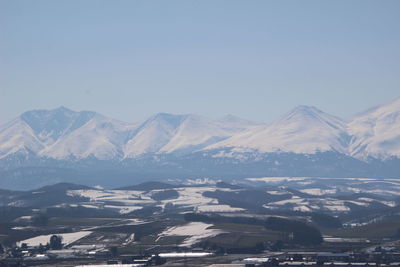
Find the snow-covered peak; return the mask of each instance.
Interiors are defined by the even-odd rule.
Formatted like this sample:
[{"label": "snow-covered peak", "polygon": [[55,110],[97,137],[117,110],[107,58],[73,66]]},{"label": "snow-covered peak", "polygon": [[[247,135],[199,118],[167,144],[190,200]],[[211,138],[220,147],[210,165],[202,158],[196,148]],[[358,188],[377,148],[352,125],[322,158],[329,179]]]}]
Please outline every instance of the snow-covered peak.
[{"label": "snow-covered peak", "polygon": [[346,153],[348,138],[346,132],[346,126],[343,120],[328,114],[314,107],[304,106],[298,106],[278,120],[269,125],[256,127],[252,128],[246,132],[240,133],[224,141],[209,146],[205,149],[211,149],[232,148],[237,152],[253,150],[261,152],[280,152],[278,151],[311,154],[320,151],[330,151],[332,150]]},{"label": "snow-covered peak", "polygon": [[207,118],[202,116],[189,114],[183,115],[176,115],[163,113],[159,113],[147,120],[132,133],[132,137],[127,143],[125,147],[125,157],[134,157],[142,154],[151,153],[189,153],[200,149],[208,145],[219,141],[229,137],[238,132],[248,128],[249,122],[245,125],[234,119],[230,118],[228,121],[223,119],[219,120]]},{"label": "snow-covered peak", "polygon": [[143,123],[136,129],[131,133],[131,138],[127,143],[124,149],[125,157],[134,157],[141,154],[151,153],[155,153],[159,151],[171,138],[174,134],[176,130],[182,122],[188,115],[176,115],[164,113],[160,113],[151,117]]},{"label": "snow-covered peak", "polygon": [[40,140],[45,143],[50,144],[54,143],[59,137],[65,134],[69,133],[82,126],[97,114],[94,112],[88,111],[76,112],[71,110],[64,107],[60,107],[55,109],[49,110],[35,110],[26,112],[21,115],[20,118],[22,120],[28,125],[29,125]]},{"label": "snow-covered peak", "polygon": [[235,117],[231,117],[219,119],[212,119],[194,115],[190,115],[185,118],[176,130],[174,135],[165,146],[160,149],[160,152],[167,153],[171,153],[175,152],[186,153],[193,152],[202,149],[207,146],[215,143],[230,137],[238,133],[243,132],[255,124]]},{"label": "snow-covered peak", "polygon": [[98,158],[105,159],[120,157],[122,153],[122,149],[129,134],[136,126],[135,124],[129,124],[125,123],[105,117],[95,112],[89,111],[76,112],[64,107],[50,110],[35,110],[26,112],[17,118],[0,128],[0,158],[16,153],[32,153],[41,156],[60,159],[72,157],[79,158],[85,158],[90,156],[94,156]]},{"label": "snow-covered peak", "polygon": [[29,154],[31,153],[36,154],[45,147],[37,137],[31,127],[24,121],[19,118],[17,118],[4,125],[0,129],[0,158],[3,158],[9,155],[18,153]]},{"label": "snow-covered peak", "polygon": [[64,136],[51,145],[40,151],[39,155],[53,158],[62,159],[71,157],[76,158],[85,158],[93,156],[99,159],[113,159],[123,157],[123,147],[130,132],[137,126],[134,124],[129,124],[105,117],[99,114],[95,114],[91,119],[79,128]]},{"label": "snow-covered peak", "polygon": [[297,114],[312,115],[316,115],[324,112],[322,112],[322,111],[317,108],[313,106],[302,105],[298,105],[289,112],[290,113]]},{"label": "snow-covered peak", "polygon": [[223,123],[234,124],[251,125],[255,125],[256,123],[239,117],[229,114],[217,120]]},{"label": "snow-covered peak", "polygon": [[307,127],[309,123],[316,124],[323,124],[330,127],[336,128],[338,127],[343,129],[345,126],[345,122],[341,119],[337,117],[324,112],[319,109],[315,107],[311,106],[300,105],[295,108],[286,114],[280,119],[273,124],[284,124],[293,122],[298,123],[303,123],[307,124]]},{"label": "snow-covered peak", "polygon": [[354,137],[350,146],[350,153],[354,156],[363,159],[368,157],[385,158],[392,156],[400,157],[400,97],[386,104],[376,107],[358,115],[349,123],[349,133]]},{"label": "snow-covered peak", "polygon": [[394,100],[382,105],[377,107],[366,114],[368,116],[381,117],[397,115],[396,116],[400,113],[400,97],[395,99]]}]

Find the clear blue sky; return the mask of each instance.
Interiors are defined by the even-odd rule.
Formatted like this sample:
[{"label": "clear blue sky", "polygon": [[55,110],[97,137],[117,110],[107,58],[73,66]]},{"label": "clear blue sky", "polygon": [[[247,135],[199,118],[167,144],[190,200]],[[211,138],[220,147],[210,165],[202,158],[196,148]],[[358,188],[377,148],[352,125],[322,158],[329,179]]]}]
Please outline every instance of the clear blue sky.
[{"label": "clear blue sky", "polygon": [[94,110],[111,117],[126,121],[139,121],[157,112],[192,113],[215,117],[232,114],[252,120],[269,122],[299,104],[314,105],[327,112],[344,117],[400,96],[400,1],[337,0],[333,1],[251,1],[245,0],[157,1],[47,0],[0,0],[0,123],[5,123],[26,110],[44,108],[52,108],[63,105],[75,110]]}]

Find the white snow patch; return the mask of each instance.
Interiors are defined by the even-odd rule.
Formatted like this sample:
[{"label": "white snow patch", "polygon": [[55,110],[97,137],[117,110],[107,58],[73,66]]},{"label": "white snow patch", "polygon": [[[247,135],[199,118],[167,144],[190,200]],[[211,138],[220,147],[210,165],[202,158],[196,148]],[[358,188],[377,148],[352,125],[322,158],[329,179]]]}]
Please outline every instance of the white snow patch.
[{"label": "white snow patch", "polygon": [[143,207],[137,206],[124,206],[108,205],[103,206],[106,208],[115,209],[119,210],[119,213],[122,214],[127,214],[136,210],[138,210],[142,208]]},{"label": "white snow patch", "polygon": [[307,194],[320,196],[328,194],[334,194],[338,191],[335,189],[328,189],[312,188],[308,188],[310,189],[305,189],[299,190],[300,192],[307,193]]},{"label": "white snow patch", "polygon": [[183,242],[180,246],[190,246],[202,240],[202,239],[212,237],[217,235],[223,233],[223,231],[216,229],[208,229],[214,225],[212,224],[208,224],[200,222],[192,222],[187,224],[179,226],[172,227],[167,229],[160,234],[159,235],[157,240],[163,237],[168,236],[188,236]]},{"label": "white snow patch", "polygon": [[179,197],[176,199],[170,200],[166,200],[162,201],[162,203],[165,207],[165,204],[170,203],[171,203],[176,206],[183,206],[187,207],[198,206],[202,206],[212,204],[218,204],[218,203],[217,199],[207,197],[203,196],[203,193],[207,191],[214,191],[217,189],[214,187],[186,187],[182,188],[176,188],[175,190],[179,192]]},{"label": "white snow patch", "polygon": [[197,208],[197,212],[232,212],[245,211],[243,210],[245,209],[241,208],[232,207],[228,205],[204,205],[202,206],[198,206]]},{"label": "white snow patch", "polygon": [[258,182],[275,183],[286,182],[301,181],[305,180],[309,177],[261,177],[257,178],[246,178],[246,180],[254,182]]},{"label": "white snow patch", "polygon": [[284,191],[269,190],[271,191],[265,191],[269,194],[274,195],[284,195],[288,193]]}]

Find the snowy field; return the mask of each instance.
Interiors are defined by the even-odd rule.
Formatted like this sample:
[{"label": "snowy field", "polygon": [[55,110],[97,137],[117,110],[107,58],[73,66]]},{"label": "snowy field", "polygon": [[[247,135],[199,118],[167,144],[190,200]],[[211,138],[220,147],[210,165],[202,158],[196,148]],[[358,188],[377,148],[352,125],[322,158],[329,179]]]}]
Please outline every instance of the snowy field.
[{"label": "snowy field", "polygon": [[324,180],[325,182],[329,182],[329,180],[335,180],[333,181],[340,180],[344,181],[365,182],[391,182],[395,184],[400,185],[400,178],[368,178],[346,177],[342,178],[338,177],[337,178],[333,177],[259,177],[257,178],[245,178],[245,180],[256,182],[274,183],[287,182],[302,181],[311,180],[320,180],[318,181]]},{"label": "snowy field", "polygon": [[[90,201],[80,205],[87,208],[98,208],[115,209],[121,214],[126,214],[148,205],[156,205],[164,209],[167,204],[171,204],[176,207],[185,208],[191,208],[195,209],[199,212],[229,212],[242,211],[244,209],[232,207],[228,205],[220,205],[217,199],[203,196],[204,192],[211,192],[216,190],[216,187],[210,186],[196,186],[194,187],[182,187],[174,188],[178,194],[178,198],[158,201],[151,198],[151,195],[164,191],[164,189],[147,191],[121,190],[96,190],[92,189],[88,190],[72,190],[68,191],[68,195],[73,196],[77,196],[86,198]],[[235,190],[224,188],[218,188],[218,190],[225,191],[233,191]]]},{"label": "snowy field", "polygon": [[[336,213],[347,212],[356,207],[366,207],[377,204],[389,207],[396,206],[395,199],[400,196],[400,179],[348,178],[290,177],[264,177],[260,178],[247,178],[245,183],[258,187],[262,186],[266,193],[275,197],[271,197],[271,201],[266,201],[263,207],[269,209],[281,209],[306,212],[317,211],[323,211]],[[246,189],[238,189],[222,188],[212,185],[182,186],[170,189],[159,189],[146,191],[124,190],[69,190],[67,195],[87,198],[88,202],[84,202],[80,205],[89,208],[102,208],[115,210],[121,214],[127,214],[147,206],[158,206],[164,211],[166,206],[181,209],[185,211],[192,210],[199,213],[222,213],[245,212],[245,209],[232,206],[227,202],[219,203],[218,198],[208,197],[204,193],[217,191],[236,192]],[[160,200],[154,200],[152,196],[166,190],[175,190],[177,195],[170,199]]]},{"label": "snowy field", "polygon": [[216,229],[210,229],[214,224],[208,224],[200,222],[192,222],[187,224],[179,226],[172,227],[167,229],[158,235],[157,241],[158,240],[164,237],[169,236],[188,236],[179,246],[187,247],[199,242],[203,239],[215,236],[219,234],[223,233],[223,231]]},{"label": "snowy field", "polygon": [[296,196],[292,196],[292,198],[280,201],[272,202],[264,205],[265,208],[272,209],[288,209],[290,210],[307,212],[312,211],[319,210],[331,212],[346,212],[350,211],[350,207],[352,204],[357,206],[366,207],[370,206],[374,202],[379,203],[388,207],[393,207],[397,204],[393,201],[378,200],[374,199],[360,197],[355,200],[340,200],[332,198],[303,198]]},{"label": "snowy field", "polygon": [[219,212],[223,213],[228,212],[238,212],[246,210],[242,208],[235,208],[228,205],[203,205],[195,208],[195,211],[198,212]]},{"label": "snowy field", "polygon": [[262,177],[258,178],[246,178],[245,180],[251,185],[260,185],[278,187],[280,186],[289,187],[311,195],[319,196],[328,195],[338,195],[352,193],[372,193],[384,197],[384,198],[389,197],[400,196],[400,179],[390,178],[337,178],[315,177]]}]

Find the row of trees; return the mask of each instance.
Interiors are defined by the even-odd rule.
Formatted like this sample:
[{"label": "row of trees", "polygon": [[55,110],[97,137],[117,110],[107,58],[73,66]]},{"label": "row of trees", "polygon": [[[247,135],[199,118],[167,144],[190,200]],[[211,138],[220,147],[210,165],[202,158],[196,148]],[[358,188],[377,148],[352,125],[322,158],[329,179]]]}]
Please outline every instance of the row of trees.
[{"label": "row of trees", "polygon": [[278,217],[268,217],[265,223],[265,226],[267,229],[289,233],[294,243],[306,245],[317,245],[323,242],[323,238],[320,231],[315,227],[306,223],[299,221],[295,220],[291,220]]}]

